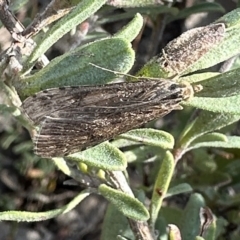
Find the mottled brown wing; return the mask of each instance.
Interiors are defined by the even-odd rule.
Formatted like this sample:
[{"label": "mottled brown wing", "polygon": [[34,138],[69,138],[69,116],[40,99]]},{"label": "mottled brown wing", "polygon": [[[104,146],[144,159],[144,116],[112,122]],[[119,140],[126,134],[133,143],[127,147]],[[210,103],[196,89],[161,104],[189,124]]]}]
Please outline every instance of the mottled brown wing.
[{"label": "mottled brown wing", "polygon": [[[42,122],[39,134],[34,138],[35,152],[38,156],[47,157],[62,156],[82,150],[107,140],[111,139],[120,134],[128,131],[133,128],[137,128],[143,124],[152,120],[158,117],[162,117],[171,111],[179,108],[179,102],[183,99],[180,97],[161,103],[157,106],[148,106],[144,109],[140,108],[133,108],[130,106],[127,108],[115,110],[107,114],[103,112],[101,114],[97,114],[97,120],[93,114],[87,116],[86,112],[82,117],[76,113],[80,109],[72,109],[72,111],[76,111],[74,118],[60,118],[48,117]],[[81,108],[80,111],[85,112]]]},{"label": "mottled brown wing", "polygon": [[171,111],[180,108],[179,103],[184,97],[184,92],[187,87],[182,86],[170,81],[149,80],[132,83],[124,83],[112,84],[101,86],[89,86],[74,88],[52,89],[38,93],[36,96],[26,99],[23,104],[26,113],[36,124],[40,123],[40,129],[38,134],[34,137],[35,153],[43,157],[51,157],[62,156],[79,151],[88,147],[113,138],[118,135],[131,129],[137,127],[158,117],[162,117]]},{"label": "mottled brown wing", "polygon": [[110,105],[117,106],[119,101],[123,101],[126,104],[131,104],[135,101],[143,101],[150,94],[164,95],[166,90],[174,91],[178,85],[171,81],[158,79],[160,80],[148,80],[128,83],[126,82],[112,84],[89,86],[79,86],[56,88],[49,89],[39,92],[23,101],[22,108],[25,113],[32,121],[36,125],[43,121],[45,117],[50,115],[60,110],[89,106],[106,106]]}]

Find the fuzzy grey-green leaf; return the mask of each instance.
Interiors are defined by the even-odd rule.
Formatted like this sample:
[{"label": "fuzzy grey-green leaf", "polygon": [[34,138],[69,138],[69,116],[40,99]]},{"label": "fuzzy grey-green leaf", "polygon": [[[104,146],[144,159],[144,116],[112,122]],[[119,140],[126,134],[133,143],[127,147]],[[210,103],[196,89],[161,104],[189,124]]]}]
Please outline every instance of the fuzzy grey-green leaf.
[{"label": "fuzzy grey-green leaf", "polygon": [[119,235],[127,237],[129,239],[133,239],[134,237],[133,233],[130,228],[127,218],[120,212],[119,212],[113,204],[109,204],[107,208],[103,223],[101,235],[101,240],[110,240],[117,239],[115,238]]},{"label": "fuzzy grey-green leaf", "polygon": [[184,82],[183,83],[185,82],[192,83],[198,83],[204,80],[207,80],[216,76],[220,74],[219,72],[206,72],[202,73],[198,73],[187,76],[181,77],[176,81],[180,82]]},{"label": "fuzzy grey-green leaf", "polygon": [[[239,149],[240,147],[240,137],[236,136],[226,136],[222,134],[220,135],[223,135],[225,137],[225,141],[218,139],[219,140],[215,139],[215,142],[213,138],[211,141],[203,141],[205,136],[204,134],[203,136],[198,138],[194,141],[191,143],[190,147],[191,149],[196,148],[205,147],[209,147],[226,148],[235,148]],[[211,136],[211,134],[206,134],[206,135]]]},{"label": "fuzzy grey-green leaf", "polygon": [[120,191],[112,188],[102,183],[99,187],[99,192],[110,202],[121,212],[127,217],[135,220],[142,221],[147,221],[149,218],[149,214],[147,210],[143,204],[136,198],[131,197],[127,194]]},{"label": "fuzzy grey-green leaf", "polygon": [[77,4],[75,8],[69,13],[64,17],[53,25],[47,32],[42,39],[41,42],[38,43],[30,57],[28,59],[27,65],[32,66],[37,59],[43,54],[59,39],[73,28],[88,18],[99,9],[106,3],[106,0],[83,0],[78,4]]},{"label": "fuzzy grey-green leaf", "polygon": [[156,178],[152,195],[151,202],[150,212],[151,220],[151,224],[154,225],[157,219],[159,211],[162,205],[162,202],[168,189],[174,170],[175,162],[174,163],[174,158],[171,152],[167,151],[161,165]]},{"label": "fuzzy grey-green leaf", "polygon": [[206,12],[219,12],[224,13],[225,11],[225,9],[219,3],[213,2],[201,2],[193,5],[193,6],[182,9],[181,10],[177,15],[172,17],[170,16],[168,21],[173,21],[179,19],[183,19],[188,17],[192,14]]},{"label": "fuzzy grey-green leaf", "polygon": [[179,142],[179,147],[184,148],[188,147],[190,143],[196,139],[196,138],[201,136],[206,133],[214,131],[230,124],[239,120],[240,116],[239,115],[223,114],[206,111],[201,111],[199,115],[192,121],[189,124],[182,133]]},{"label": "fuzzy grey-green leaf", "polygon": [[130,23],[129,23],[125,26],[118,32],[113,36],[119,38],[124,38],[128,40],[130,42],[134,40],[140,32],[142,27],[143,27],[143,17],[139,14],[137,13]]},{"label": "fuzzy grey-green leaf", "polygon": [[21,222],[30,222],[41,221],[53,218],[61,214],[66,213],[73,209],[76,205],[89,195],[90,193],[86,191],[83,191],[72,200],[71,202],[64,206],[62,208],[44,212],[36,212],[16,211],[10,211],[0,212],[0,220],[14,221]]},{"label": "fuzzy grey-green leaf", "polygon": [[206,78],[201,81],[197,82],[202,86],[203,89],[196,95],[199,97],[219,98],[228,97],[240,94],[240,73],[239,75],[240,69],[238,68],[221,74],[217,74],[217,75],[210,78]]},{"label": "fuzzy grey-green leaf", "polygon": [[31,76],[21,79],[18,85],[16,85],[19,95],[23,98],[45,89],[50,88],[67,86],[90,85],[102,84],[107,83],[115,78],[117,76],[112,72],[98,68],[89,63],[92,63],[110,70],[125,73],[130,70],[134,62],[135,54],[129,42],[122,38],[110,38],[112,39],[107,39],[96,41],[78,48],[71,52],[63,55],[52,60],[50,64],[43,69]]},{"label": "fuzzy grey-green leaf", "polygon": [[125,170],[125,169],[127,165],[127,161],[124,154],[117,148],[116,148],[108,142],[103,143],[96,146],[81,152],[72,154],[65,157],[67,159],[76,162],[82,162],[90,166],[103,169],[112,171],[117,170],[121,171]]},{"label": "fuzzy grey-green leaf", "polygon": [[199,194],[193,194],[190,198],[184,210],[182,217],[182,221],[180,222],[181,226],[180,226],[182,237],[182,239],[187,240],[191,240],[195,238],[198,234],[199,233],[200,221],[199,214],[201,206],[202,208],[205,205],[203,197]]},{"label": "fuzzy grey-green leaf", "polygon": [[145,128],[141,129],[138,129],[132,130],[126,133],[120,135],[121,138],[124,138],[130,140],[135,141],[149,145],[154,146],[160,147],[164,149],[172,149],[174,145],[174,139],[172,135],[168,133],[167,132],[149,128]]},{"label": "fuzzy grey-green leaf", "polygon": [[179,184],[175,186],[170,188],[167,193],[165,197],[165,198],[175,196],[173,195],[177,195],[183,193],[188,193],[193,191],[193,189],[189,184],[185,183],[180,183],[182,184]]},{"label": "fuzzy grey-green leaf", "polygon": [[185,105],[190,106],[201,109],[217,113],[228,114],[232,114],[240,115],[240,107],[239,109],[240,101],[240,95],[234,95],[236,96],[224,97],[213,98],[209,97],[195,97],[186,102]]},{"label": "fuzzy grey-green leaf", "polygon": [[215,132],[213,133],[208,133],[201,136],[197,138],[191,143],[189,147],[192,149],[194,148],[205,147],[203,146],[208,147],[206,146],[212,147],[216,146],[220,142],[227,142],[227,136],[221,133],[217,133]]}]

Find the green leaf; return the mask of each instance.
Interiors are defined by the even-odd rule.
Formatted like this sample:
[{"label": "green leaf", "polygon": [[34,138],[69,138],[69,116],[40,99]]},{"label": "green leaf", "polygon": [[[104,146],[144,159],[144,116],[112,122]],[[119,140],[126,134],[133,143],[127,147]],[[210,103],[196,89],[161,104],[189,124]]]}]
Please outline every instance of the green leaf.
[{"label": "green leaf", "polygon": [[187,8],[185,8],[180,11],[179,11],[178,15],[174,16],[175,17],[170,17],[168,20],[168,22],[177,20],[178,19],[182,19],[186,18],[192,14],[196,13],[207,12],[217,12],[224,13],[225,11],[225,10],[219,3],[213,2],[201,2],[203,3],[199,3]]},{"label": "green leaf", "polygon": [[182,217],[182,221],[180,222],[180,226],[182,237],[182,239],[187,240],[191,240],[195,238],[199,233],[200,223],[200,219],[199,215],[200,211],[200,208],[205,206],[204,200],[202,196],[199,194],[192,194],[184,210]]},{"label": "green leaf", "polygon": [[111,140],[111,144],[116,147],[119,148],[134,147],[140,145],[137,142],[128,140],[127,139],[119,138],[115,138],[112,142]]},{"label": "green leaf", "polygon": [[101,240],[111,240],[116,239],[118,235],[120,235],[128,238],[129,239],[133,239],[134,237],[133,233],[130,228],[126,217],[120,212],[116,209],[113,204],[109,204],[107,208],[106,215],[105,213],[102,229],[101,236]]},{"label": "green leaf", "polygon": [[217,20],[217,22],[225,22],[228,27],[231,28],[238,28],[238,27],[240,23],[240,8],[237,8],[233,10],[234,11],[229,12]]},{"label": "green leaf", "polygon": [[19,109],[15,107],[11,107],[4,104],[0,104],[0,111],[1,115],[10,114],[11,114],[16,117],[21,115],[21,113]]},{"label": "green leaf", "polygon": [[189,184],[185,183],[182,183],[180,184],[170,188],[167,192],[166,196],[165,197],[165,198],[184,193],[188,193],[193,191],[193,189]]},{"label": "green leaf", "polygon": [[52,159],[58,168],[59,169],[65,174],[69,176],[71,176],[71,170],[69,166],[65,160],[64,158],[52,158]]},{"label": "green leaf", "polygon": [[[187,102],[183,102],[182,104],[199,108],[210,111],[224,113],[239,114],[240,112],[239,107],[240,99],[239,95],[240,91],[240,83],[238,75],[239,75],[239,68],[228,72],[211,77],[202,81],[198,81],[198,84],[202,85],[203,90],[196,94],[198,96],[188,100]],[[185,77],[186,81],[189,80]]]},{"label": "green leaf", "polygon": [[199,84],[204,88],[196,95],[199,97],[206,97],[216,99],[228,97],[232,96],[237,95],[240,93],[240,83],[239,74],[240,68],[238,68],[221,74],[217,74],[217,75],[210,78],[206,78],[202,81],[198,81],[198,85]]},{"label": "green leaf", "polygon": [[[209,164],[209,168],[206,172],[205,170],[208,168],[203,169],[204,165],[200,166],[198,172],[199,172],[199,176],[194,178],[195,179],[199,179],[202,181],[201,182],[197,187],[199,191],[203,193],[207,200],[208,199],[214,200],[218,194],[217,195],[218,190],[216,190],[217,187],[225,185],[226,183],[230,183],[232,180],[231,176],[229,174],[222,172],[216,170],[215,171],[209,171],[211,166],[210,167],[211,163]],[[223,201],[227,201],[225,198]],[[215,169],[218,167],[216,166],[215,166]],[[202,171],[200,175],[200,172],[202,170],[204,171]],[[214,168],[213,164],[212,167]],[[207,167],[206,164],[205,167]],[[232,204],[230,203],[229,203],[230,205]],[[199,180],[196,181],[198,181],[200,182]],[[219,201],[218,202],[220,205]]]},{"label": "green leaf", "polygon": [[226,231],[223,230],[227,228],[226,227],[230,224],[229,223],[226,219],[222,217],[218,217],[217,221],[216,219],[217,227],[216,232],[216,236],[218,236],[218,237]]},{"label": "green leaf", "polygon": [[159,232],[160,234],[161,232],[161,237],[159,236],[160,237],[156,239],[161,240],[168,240],[168,223],[170,222],[166,221],[166,220],[162,214],[160,212],[159,217],[156,222],[154,228],[155,226],[155,230]]},{"label": "green leaf", "polygon": [[[197,83],[198,83],[204,80],[207,80],[208,82],[209,79],[219,75],[221,73],[217,72],[205,72],[203,73],[198,73],[183,77],[180,77],[178,81],[180,82]],[[205,90],[204,88],[203,92]]]},{"label": "green leaf", "polygon": [[64,17],[62,18],[54,24],[53,25],[46,33],[42,39],[41,37],[41,42],[39,42],[32,53],[27,60],[28,62],[25,64],[29,67],[33,66],[34,62],[42,55],[58,40],[64,35],[76,26],[91,16],[104,5],[107,1],[108,0],[83,0],[78,4],[77,4],[75,8]]},{"label": "green leaf", "polygon": [[[173,15],[175,15],[179,12],[178,8],[174,7],[171,7],[162,5],[158,7],[157,8],[155,4],[154,6],[142,7],[135,7],[126,9],[125,8],[126,12],[118,14],[116,13],[108,17],[106,15],[105,18],[98,21],[99,24],[104,24],[118,21],[122,20],[126,20],[127,18],[131,18],[135,15],[137,14],[148,15],[152,17],[150,18],[154,18],[156,17],[160,14],[167,13]],[[129,3],[131,2],[127,0],[128,4]],[[140,1],[141,4],[144,1]]]},{"label": "green leaf", "polygon": [[147,210],[143,204],[136,198],[134,198],[125,193],[122,192],[118,190],[116,190],[102,183],[99,187],[99,192],[110,202],[121,212],[127,217],[138,221],[147,221],[149,218],[149,214]]},{"label": "green leaf", "polygon": [[135,161],[139,162],[143,162],[149,160],[153,161],[157,161],[158,159],[158,157],[160,157],[163,155],[165,155],[165,150],[159,149],[158,147],[146,146],[142,145],[144,146],[137,146],[129,150],[125,150],[124,153],[127,159],[128,163],[135,162]]},{"label": "green leaf", "polygon": [[19,108],[8,106],[4,104],[0,104],[0,114],[3,116],[7,114],[10,114],[16,118],[22,125],[28,129],[29,125],[29,121],[23,116]]},{"label": "green leaf", "polygon": [[190,106],[201,109],[217,113],[220,113],[228,115],[231,114],[239,114],[240,116],[240,107],[239,109],[240,101],[240,94],[235,96],[227,97],[214,98],[208,97],[194,97],[190,99],[188,100],[190,101],[185,102],[184,105]]},{"label": "green leaf", "polygon": [[216,220],[214,216],[213,219],[211,223],[207,226],[207,229],[204,229],[204,231],[203,235],[204,239],[209,240],[213,240],[217,239],[216,232],[217,229]]},{"label": "green leaf", "polygon": [[[227,136],[222,134],[212,133],[213,134],[209,134],[203,135],[204,136],[198,138],[190,144],[189,148],[191,149],[203,147],[208,147],[227,148],[235,148],[239,149],[240,147],[240,137],[236,136]],[[219,135],[222,139],[215,139],[213,138],[217,135]],[[210,137],[209,141],[207,141],[207,138]],[[223,136],[224,137],[224,141],[223,138]]]},{"label": "green leaf", "polygon": [[159,219],[164,218],[164,220],[168,223],[174,224],[178,226],[179,226],[179,224],[181,220],[183,210],[179,208],[167,206],[163,206],[160,211],[158,219],[159,222]]},{"label": "green leaf", "polygon": [[174,145],[174,139],[172,135],[168,133],[167,132],[149,128],[144,128],[142,129],[138,129],[132,130],[124,134],[122,134],[118,137],[124,138],[129,140],[134,141],[148,145],[160,147],[164,149],[172,149]]},{"label": "green leaf", "polygon": [[103,143],[96,146],[81,152],[72,154],[64,158],[75,162],[82,162],[90,166],[103,169],[112,171],[116,170],[121,171],[125,170],[127,166],[127,161],[124,154],[117,148],[116,148],[108,142]]},{"label": "green leaf", "polygon": [[213,147],[218,143],[223,142],[227,142],[227,136],[221,133],[219,133],[213,132],[215,133],[211,133],[205,134],[197,138],[190,144],[189,148],[194,149],[192,148],[207,147]]},{"label": "green leaf", "polygon": [[221,133],[217,133],[216,132],[212,133],[208,133],[201,136],[197,138],[190,144],[189,149],[197,148],[202,147],[217,147],[219,143],[225,142],[226,143],[228,141],[227,136]]},{"label": "green leaf", "polygon": [[137,13],[130,23],[129,23],[113,36],[114,37],[119,38],[123,38],[129,41],[130,42],[134,40],[140,32],[143,26],[143,17],[139,14]]},{"label": "green leaf", "polygon": [[[150,3],[148,6],[141,6],[139,5],[136,7],[131,8],[127,9],[128,13],[135,13],[137,12],[142,14],[143,15],[148,15],[152,18],[154,19],[155,18],[160,14],[164,14],[176,15],[179,13],[179,9],[175,7],[170,7],[166,5],[160,5],[156,6],[156,1],[151,7]],[[139,3],[143,3],[144,2],[140,0]],[[128,0],[126,1],[130,2]]]},{"label": "green leaf", "polygon": [[150,219],[152,227],[153,226],[154,226],[158,216],[162,203],[163,200],[167,192],[171,179],[173,175],[175,164],[173,156],[168,150],[163,160],[158,173],[156,179],[151,200],[150,213],[151,219]]},{"label": "green leaf", "polygon": [[[203,175],[204,173],[205,175],[212,174],[209,176],[213,176],[214,173],[215,175],[217,168],[217,164],[212,156],[208,153],[207,153],[205,149],[198,149],[192,152],[193,156],[193,162],[194,168],[198,173]],[[207,177],[205,177],[204,180],[202,178],[201,185],[205,186],[204,185],[204,181],[210,179]],[[199,178],[201,178],[200,175]]]},{"label": "green leaf", "polygon": [[178,143],[179,148],[187,148],[190,144],[192,142],[198,137],[202,136],[203,134],[208,133],[214,131],[231,124],[239,120],[240,116],[239,115],[223,114],[216,113],[205,111],[201,111],[195,119],[195,120],[191,121],[189,124],[182,133]]},{"label": "green leaf", "polygon": [[11,11],[17,12],[16,11],[20,10],[20,8],[21,8],[26,4],[29,2],[26,0],[14,0],[16,1],[12,2],[10,7]]},{"label": "green leaf", "polygon": [[163,9],[161,8],[168,10],[166,9],[170,7],[169,6],[165,6],[161,3],[162,2],[158,3],[154,0],[136,0],[132,1],[126,0],[122,0],[120,1],[108,1],[108,5],[110,5],[119,8],[132,8],[137,9],[137,12],[143,11],[147,8],[158,9]]},{"label": "green leaf", "polygon": [[209,133],[199,137],[194,141],[193,140],[193,144],[200,143],[211,142],[209,143],[218,141],[223,142],[227,142],[228,140],[227,141],[227,136],[224,134],[215,132],[213,133]]},{"label": "green leaf", "polygon": [[110,38],[112,39],[107,39],[96,41],[78,48],[71,52],[63,55],[54,59],[43,69],[31,76],[21,79],[20,83],[16,87],[20,96],[24,98],[41,90],[49,88],[66,86],[91,85],[102,84],[107,83],[117,76],[112,72],[101,69],[88,63],[91,63],[111,70],[125,73],[129,71],[134,63],[135,54],[130,44],[127,40],[120,38]]},{"label": "green leaf", "polygon": [[[237,193],[232,196],[225,196],[227,197],[223,199],[219,199],[218,201],[218,205],[219,204],[225,208],[228,208],[234,205],[235,206],[239,206],[240,202],[240,194],[238,193]],[[229,178],[228,181],[229,183],[231,180],[231,178]],[[227,182],[226,180],[225,183]]]},{"label": "green leaf", "polygon": [[67,213],[71,210],[84,199],[90,194],[88,191],[83,191],[78,195],[68,204],[59,209],[43,212],[36,212],[16,211],[10,211],[0,212],[0,220],[23,222],[29,222],[42,221],[53,218],[61,214]]},{"label": "green leaf", "polygon": [[226,163],[226,161],[224,158],[223,162],[224,160],[224,165],[223,169],[224,173],[228,174],[230,176],[239,176],[240,168],[240,160],[239,162],[238,158],[234,159],[235,160],[228,162],[230,163]]}]

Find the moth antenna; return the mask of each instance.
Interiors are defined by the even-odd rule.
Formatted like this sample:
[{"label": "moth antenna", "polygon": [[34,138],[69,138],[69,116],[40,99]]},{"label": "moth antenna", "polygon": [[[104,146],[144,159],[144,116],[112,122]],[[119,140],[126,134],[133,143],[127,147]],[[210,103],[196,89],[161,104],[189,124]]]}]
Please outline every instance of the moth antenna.
[{"label": "moth antenna", "polygon": [[[123,73],[116,71],[108,69],[92,63],[88,63],[91,65],[97,68],[99,68],[106,71],[111,72],[117,75],[121,75],[133,78],[139,80],[145,80],[143,79],[147,80],[145,79],[152,80],[163,80],[163,79],[163,78],[152,77],[146,76],[136,76],[129,74]],[[168,81],[166,80],[170,80],[169,79],[165,79],[164,80]]]},{"label": "moth antenna", "polygon": [[134,76],[130,74],[123,73],[116,71],[108,69],[92,63],[88,63],[91,65],[95,67],[106,71],[111,72],[117,75],[121,75],[126,76],[140,80],[139,79],[139,77]]}]

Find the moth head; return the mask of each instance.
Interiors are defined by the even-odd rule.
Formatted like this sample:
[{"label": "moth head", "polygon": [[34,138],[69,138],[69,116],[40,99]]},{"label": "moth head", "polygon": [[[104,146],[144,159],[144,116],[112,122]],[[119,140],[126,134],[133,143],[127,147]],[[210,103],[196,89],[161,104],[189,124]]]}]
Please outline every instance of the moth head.
[{"label": "moth head", "polygon": [[183,86],[183,100],[188,100],[192,98],[193,96],[194,98],[194,94],[201,91],[203,89],[202,85],[198,84],[199,85],[191,85],[191,84],[187,82],[184,82],[180,84]]}]

